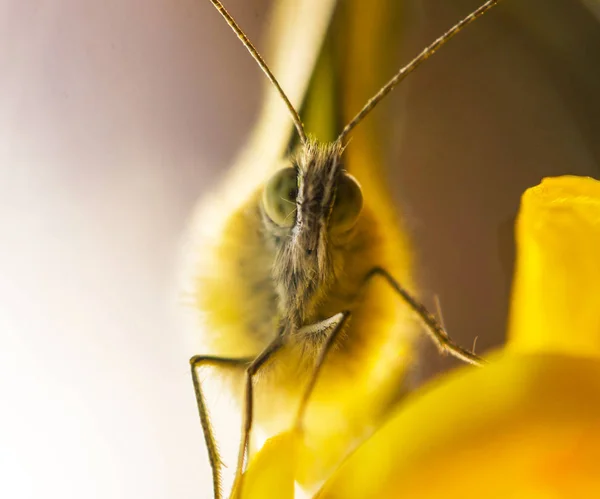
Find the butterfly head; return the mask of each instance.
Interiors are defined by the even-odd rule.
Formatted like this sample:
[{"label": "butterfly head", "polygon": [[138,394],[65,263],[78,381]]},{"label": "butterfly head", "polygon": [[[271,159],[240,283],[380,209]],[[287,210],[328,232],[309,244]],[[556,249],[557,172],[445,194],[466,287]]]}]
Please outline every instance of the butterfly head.
[{"label": "butterfly head", "polygon": [[292,160],[292,165],[275,173],[267,183],[263,192],[262,207],[266,236],[272,240],[276,247],[276,258],[273,274],[282,312],[288,315],[294,326],[299,327],[310,313],[311,307],[330,286],[336,277],[334,254],[335,246],[350,235],[362,210],[362,196],[359,184],[353,177],[344,171],[341,160],[343,149],[339,142],[324,144],[309,140]]}]

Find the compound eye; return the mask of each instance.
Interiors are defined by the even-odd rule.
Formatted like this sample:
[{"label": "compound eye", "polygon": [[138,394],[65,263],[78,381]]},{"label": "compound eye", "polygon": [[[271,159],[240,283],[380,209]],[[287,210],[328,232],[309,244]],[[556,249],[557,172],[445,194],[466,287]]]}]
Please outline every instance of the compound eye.
[{"label": "compound eye", "polygon": [[282,227],[292,227],[295,221],[296,205],[296,198],[298,193],[297,176],[294,168],[286,168],[277,172],[270,178],[265,187],[263,193],[263,206],[266,213],[271,220],[276,224]]},{"label": "compound eye", "polygon": [[339,233],[345,232],[351,229],[357,221],[363,206],[363,198],[361,189],[357,180],[345,172],[339,181],[335,200],[330,219],[330,226],[332,231]]}]

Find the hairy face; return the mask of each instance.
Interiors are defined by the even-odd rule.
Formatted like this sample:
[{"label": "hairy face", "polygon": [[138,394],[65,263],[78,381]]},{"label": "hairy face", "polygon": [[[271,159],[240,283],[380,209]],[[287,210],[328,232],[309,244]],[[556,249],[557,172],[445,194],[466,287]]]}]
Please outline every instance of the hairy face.
[{"label": "hairy face", "polygon": [[262,209],[265,234],[275,246],[275,259],[272,275],[279,302],[278,307],[285,326],[295,329],[305,324],[307,316],[336,279],[332,253],[331,240],[336,234],[349,232],[354,225],[362,207],[362,196],[357,181],[343,171],[341,163],[342,147],[338,142],[324,145],[309,141],[292,160],[292,166],[276,173],[266,185],[263,197]]}]

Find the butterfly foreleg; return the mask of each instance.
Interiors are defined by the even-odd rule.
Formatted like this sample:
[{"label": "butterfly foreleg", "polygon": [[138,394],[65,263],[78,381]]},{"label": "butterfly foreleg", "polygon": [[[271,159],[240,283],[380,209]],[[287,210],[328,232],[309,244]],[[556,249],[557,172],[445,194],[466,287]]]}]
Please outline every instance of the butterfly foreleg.
[{"label": "butterfly foreleg", "polygon": [[306,387],[301,398],[295,420],[294,427],[297,430],[301,430],[303,417],[310,397],[316,384],[319,374],[329,352],[339,336],[351,314],[349,311],[344,311],[329,318],[314,324],[302,327],[295,334],[311,334],[328,332],[326,340],[321,347]]},{"label": "butterfly foreleg", "polygon": [[245,398],[243,418],[242,433],[238,454],[238,459],[233,489],[235,492],[241,485],[242,474],[244,470],[244,465],[253,419],[253,378],[265,363],[270,360],[277,351],[279,351],[286,341],[281,328],[277,335],[271,342],[250,364],[246,369],[245,378]]},{"label": "butterfly foreleg", "polygon": [[449,354],[465,362],[475,365],[482,366],[486,361],[474,353],[454,343],[442,325],[428,310],[428,309],[394,279],[386,270],[380,267],[375,267],[365,275],[363,286],[367,285],[373,277],[378,276],[383,277],[386,281],[407,304],[419,317],[425,326],[426,332],[442,353]]},{"label": "butterfly foreleg", "polygon": [[208,409],[202,388],[198,373],[199,368],[206,366],[217,366],[238,368],[247,365],[253,361],[253,358],[232,358],[209,356],[193,356],[190,360],[191,372],[199,414],[209,458],[212,473],[214,497],[216,499],[221,499],[221,473],[222,463],[211,423]]}]

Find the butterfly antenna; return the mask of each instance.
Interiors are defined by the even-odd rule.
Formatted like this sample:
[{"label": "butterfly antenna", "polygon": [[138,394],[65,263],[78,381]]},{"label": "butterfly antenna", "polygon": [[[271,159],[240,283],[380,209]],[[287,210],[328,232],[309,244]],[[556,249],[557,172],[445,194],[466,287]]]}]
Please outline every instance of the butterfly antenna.
[{"label": "butterfly antenna", "polygon": [[277,90],[287,107],[289,111],[302,143],[306,143],[307,139],[302,122],[298,113],[291,103],[275,77],[263,59],[254,46],[233,18],[227,11],[219,0],[211,0],[211,2],[219,12],[223,16],[227,23],[235,33],[266,75],[269,80]]},{"label": "butterfly antenna", "polygon": [[386,96],[407,76],[416,69],[419,65],[430,57],[456,34],[496,5],[501,0],[488,0],[488,1],[452,27],[427,47],[409,63],[400,69],[398,73],[372,97],[368,101],[355,117],[345,126],[338,139],[339,141],[343,141],[352,129],[365,118],[382,99]]}]

